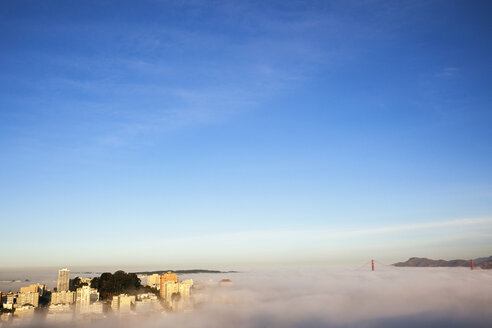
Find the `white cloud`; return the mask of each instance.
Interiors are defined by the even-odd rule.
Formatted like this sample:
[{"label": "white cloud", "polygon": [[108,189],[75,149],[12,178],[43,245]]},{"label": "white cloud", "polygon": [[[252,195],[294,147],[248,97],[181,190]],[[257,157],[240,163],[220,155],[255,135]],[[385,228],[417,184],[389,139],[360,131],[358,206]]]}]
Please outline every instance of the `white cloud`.
[{"label": "white cloud", "polygon": [[453,67],[445,67],[447,68],[443,68],[440,72],[436,74],[436,77],[450,78],[458,74],[460,70],[459,68]]}]

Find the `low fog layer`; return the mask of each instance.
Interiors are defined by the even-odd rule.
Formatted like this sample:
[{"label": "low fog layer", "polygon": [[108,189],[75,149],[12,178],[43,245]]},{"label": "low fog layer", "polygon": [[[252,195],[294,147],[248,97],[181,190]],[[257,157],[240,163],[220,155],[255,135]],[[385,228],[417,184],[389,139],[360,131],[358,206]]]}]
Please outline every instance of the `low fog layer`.
[{"label": "low fog layer", "polygon": [[[106,328],[111,322],[114,326],[129,327],[136,325],[140,327],[246,327],[413,327],[420,325],[439,327],[492,327],[492,270],[471,270],[464,268],[387,268],[373,272],[366,268],[362,270],[337,269],[273,270],[237,273],[226,275],[193,275],[196,282],[195,299],[197,306],[193,311],[174,313],[143,320],[117,321],[113,319],[92,325]],[[234,283],[230,286],[219,286],[213,282],[223,278],[230,278]]]}]

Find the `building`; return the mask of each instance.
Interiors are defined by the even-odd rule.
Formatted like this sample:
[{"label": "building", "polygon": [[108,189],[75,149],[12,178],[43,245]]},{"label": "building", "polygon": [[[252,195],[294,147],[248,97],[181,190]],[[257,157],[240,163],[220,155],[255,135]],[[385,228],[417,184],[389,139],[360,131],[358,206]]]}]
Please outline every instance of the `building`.
[{"label": "building", "polygon": [[91,288],[88,286],[83,286],[77,289],[76,296],[76,306],[77,312],[81,313],[85,313],[92,312],[93,304],[99,301],[99,293],[96,288]]},{"label": "building", "polygon": [[70,313],[72,312],[72,308],[67,304],[53,304],[49,306],[48,310],[48,314],[66,313]]},{"label": "building", "polygon": [[56,305],[50,305],[46,317],[46,321],[50,323],[60,324],[61,323],[65,323],[69,326],[73,326],[71,325],[73,318],[73,310],[71,306],[67,304],[58,304]]},{"label": "building", "polygon": [[93,278],[88,277],[90,278],[85,277],[75,276],[74,278],[70,280],[70,287],[73,287],[73,284],[76,279],[78,279],[79,280],[81,285],[82,285],[86,284],[90,286]]},{"label": "building", "polygon": [[41,297],[43,295],[46,290],[46,286],[43,284],[32,284],[30,285],[25,287],[21,287],[20,290],[21,293],[27,293],[29,292],[34,293],[38,292]]},{"label": "building", "polygon": [[21,307],[25,305],[31,305],[35,307],[38,307],[39,303],[39,293],[37,292],[34,293],[30,292],[26,292],[22,293],[18,293],[17,300],[17,307]]},{"label": "building", "polygon": [[92,314],[102,315],[104,311],[104,307],[103,302],[97,301],[89,305],[89,307],[88,312]]},{"label": "building", "polygon": [[114,312],[127,313],[133,310],[135,305],[136,300],[136,296],[130,296],[126,294],[121,294],[118,296],[113,296],[113,301],[112,299],[111,307]]},{"label": "building", "polygon": [[152,274],[147,277],[147,286],[151,286],[149,287],[160,289],[160,284],[161,276],[158,274]]},{"label": "building", "polygon": [[185,280],[180,283],[178,288],[181,298],[186,299],[190,297],[191,293],[191,289],[193,286],[193,280],[191,279],[187,279],[189,280]]},{"label": "building", "polygon": [[161,284],[160,293],[161,298],[164,300],[169,307],[172,307],[173,300],[172,298],[174,294],[178,295],[179,289],[179,284],[176,282],[171,281],[163,284]]},{"label": "building", "polygon": [[17,308],[14,313],[15,318],[16,317],[23,318],[34,317],[35,307],[28,305],[25,306],[22,306]]},{"label": "building", "polygon": [[138,294],[136,298],[137,298],[136,302],[135,303],[135,312],[142,314],[143,313],[155,312],[159,312],[162,310],[162,306],[159,301],[156,295],[152,293],[146,293],[142,294]]},{"label": "building", "polygon": [[167,282],[161,286],[160,294],[162,299],[164,299],[168,307],[174,308],[175,300],[185,300],[189,298],[191,294],[191,289],[193,285],[193,280],[189,279],[178,283],[173,281]]},{"label": "building", "polygon": [[120,295],[119,304],[119,308],[120,312],[130,312],[133,308],[135,304],[135,296],[131,296],[124,294],[125,295]]},{"label": "building", "polygon": [[153,293],[144,293],[142,294],[138,294],[137,296],[137,300],[139,301],[154,300],[158,300],[158,297]]},{"label": "building", "polygon": [[16,298],[17,298],[16,294],[9,292],[6,296],[6,303],[9,304],[15,304]]},{"label": "building", "polygon": [[67,291],[63,291],[59,292],[53,292],[51,295],[51,303],[52,305],[61,304],[73,304],[75,301],[75,292]]},{"label": "building", "polygon": [[111,304],[111,310],[112,308],[113,312],[115,312],[119,311],[119,296],[113,296],[113,298]]},{"label": "building", "polygon": [[178,281],[178,277],[176,274],[172,273],[170,271],[166,273],[161,275],[160,278],[160,293],[161,297],[165,299],[166,292],[164,290],[163,292],[163,287],[166,283],[171,282],[177,283]]},{"label": "building", "polygon": [[59,271],[57,283],[57,290],[58,292],[63,291],[67,291],[69,290],[70,272],[67,268],[59,270]]},{"label": "building", "polygon": [[3,296],[3,308],[6,309],[13,309],[17,299],[17,295],[10,292],[9,293]]},{"label": "building", "polygon": [[160,283],[173,282],[178,282],[178,276],[170,271],[169,271],[166,273],[161,275],[160,278]]},{"label": "building", "polygon": [[190,295],[193,284],[193,280],[186,280],[179,283],[177,275],[170,272],[168,272],[160,276],[160,294],[161,298],[165,301],[168,307],[173,308],[174,301],[178,299],[187,299]]},{"label": "building", "polygon": [[80,278],[80,282],[83,283],[85,283],[90,286],[92,279],[93,278],[88,278],[78,277]]}]

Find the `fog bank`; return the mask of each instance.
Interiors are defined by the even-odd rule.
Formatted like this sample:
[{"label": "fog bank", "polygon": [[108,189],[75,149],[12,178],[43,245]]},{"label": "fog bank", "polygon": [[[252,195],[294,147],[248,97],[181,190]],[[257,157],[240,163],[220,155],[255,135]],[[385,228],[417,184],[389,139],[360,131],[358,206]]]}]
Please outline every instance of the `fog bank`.
[{"label": "fog bank", "polygon": [[[110,324],[121,327],[162,327],[171,326],[188,328],[201,327],[237,327],[241,328],[274,327],[407,327],[421,326],[442,327],[490,327],[492,320],[492,271],[461,268],[383,268],[373,273],[366,268],[360,269],[326,269],[267,270],[218,275],[192,275],[197,284],[194,292],[195,310],[136,320],[107,320],[91,325],[104,328]],[[233,280],[232,286],[221,286],[214,283],[221,278],[229,278]]]}]

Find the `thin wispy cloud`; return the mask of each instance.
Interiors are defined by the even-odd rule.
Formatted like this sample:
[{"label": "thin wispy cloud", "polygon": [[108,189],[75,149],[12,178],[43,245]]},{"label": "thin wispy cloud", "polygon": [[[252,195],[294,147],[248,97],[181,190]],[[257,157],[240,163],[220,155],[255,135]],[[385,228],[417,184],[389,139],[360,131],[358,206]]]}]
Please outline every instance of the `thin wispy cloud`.
[{"label": "thin wispy cloud", "polygon": [[205,241],[220,240],[225,241],[250,240],[274,240],[297,239],[340,239],[364,236],[380,236],[422,231],[422,230],[443,229],[462,229],[471,227],[478,230],[483,228],[492,229],[492,218],[472,218],[468,219],[462,219],[443,221],[427,222],[408,225],[393,225],[381,227],[361,229],[326,229],[306,230],[302,229],[287,231],[278,230],[266,231],[234,232],[229,232],[222,234],[194,237],[188,237],[192,239],[198,238],[199,241]]},{"label": "thin wispy cloud", "polygon": [[[369,30],[343,17],[326,16],[317,12],[316,8],[286,9],[284,16],[274,17],[256,7],[245,4],[232,5],[224,3],[213,7],[198,5],[199,10],[212,10],[218,17],[227,18],[223,23],[246,34],[239,39],[236,34],[204,28],[189,29],[161,22],[145,23],[125,23],[124,30],[120,21],[96,22],[89,26],[83,22],[72,21],[62,25],[54,23],[44,26],[46,31],[65,40],[76,34],[80,43],[94,43],[89,50],[77,54],[39,53],[38,57],[45,62],[55,73],[33,85],[37,93],[52,94],[51,98],[43,107],[43,116],[57,115],[65,117],[69,128],[76,131],[81,117],[85,120],[94,122],[92,130],[92,147],[137,145],[147,138],[146,143],[182,126],[209,124],[237,118],[245,112],[255,111],[261,103],[302,84],[315,74],[319,65],[337,65],[358,52],[355,43],[347,47],[347,34],[360,35],[357,31]],[[119,39],[118,49],[107,49],[109,39]],[[35,98],[21,100],[26,106],[34,102]],[[53,129],[47,121],[45,127],[54,133],[61,128]],[[184,9],[198,4],[182,4]]]},{"label": "thin wispy cloud", "polygon": [[445,78],[450,78],[456,76],[460,71],[460,69],[456,67],[445,67],[447,68],[443,68],[440,72],[436,74],[436,77]]}]

